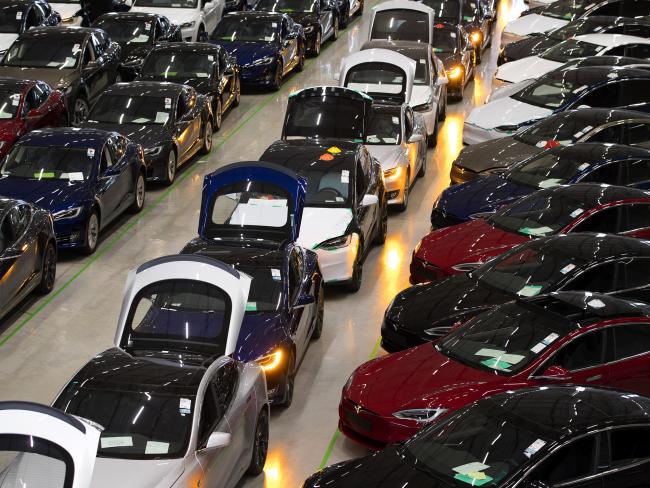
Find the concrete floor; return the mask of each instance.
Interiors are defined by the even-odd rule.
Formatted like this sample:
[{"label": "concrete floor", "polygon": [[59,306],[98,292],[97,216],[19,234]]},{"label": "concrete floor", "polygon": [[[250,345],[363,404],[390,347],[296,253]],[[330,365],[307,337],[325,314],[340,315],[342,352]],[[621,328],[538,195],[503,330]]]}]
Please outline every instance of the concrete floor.
[{"label": "concrete floor", "polygon": [[[191,163],[179,173],[179,181],[170,189],[154,188],[148,193],[145,211],[136,217],[126,216],[103,233],[97,253],[89,258],[66,252],[60,256],[55,291],[46,298],[28,300],[0,325],[0,400],[27,400],[49,403],[68,379],[91,357],[111,345],[119,312],[124,284],[128,271],[145,261],[163,255],[176,253],[196,234],[203,176],[224,164],[244,160],[256,160],[270,143],[279,137],[288,95],[297,88],[335,83],[332,77],[344,56],[359,49],[367,35],[370,12],[368,7],[365,15],[343,30],[338,41],[325,47],[319,58],[309,61],[303,73],[290,76],[279,93],[257,92],[244,94],[241,105],[226,116],[222,130],[215,137],[213,150],[206,159]],[[326,294],[325,323],[322,339],[312,344],[297,376],[294,403],[288,410],[274,410],[272,415],[270,449],[264,476],[243,480],[241,485],[247,487],[295,487],[320,466],[363,455],[363,449],[337,434],[338,406],[341,388],[355,367],[382,351],[378,347],[379,329],[385,308],[396,293],[408,285],[408,268],[412,249],[429,228],[429,216],[433,200],[448,184],[449,166],[462,147],[463,120],[473,106],[483,103],[489,92],[499,46],[497,40],[484,56],[475,80],[467,88],[464,102],[449,105],[447,120],[440,130],[437,150],[430,151],[427,175],[414,186],[408,210],[404,213],[391,212],[388,239],[383,247],[373,249],[365,262],[363,288],[354,296],[330,288]],[[502,0],[495,41],[507,21],[517,17],[523,8],[523,0]],[[378,0],[369,0],[367,7],[376,4]]]}]

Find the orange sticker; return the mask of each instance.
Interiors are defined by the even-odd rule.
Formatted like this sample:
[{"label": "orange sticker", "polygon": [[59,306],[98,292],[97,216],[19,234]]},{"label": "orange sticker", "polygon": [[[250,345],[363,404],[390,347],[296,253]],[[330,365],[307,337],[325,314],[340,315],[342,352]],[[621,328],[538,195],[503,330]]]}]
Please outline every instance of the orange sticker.
[{"label": "orange sticker", "polygon": [[319,159],[323,161],[330,161],[334,160],[334,156],[330,154],[324,153],[326,154],[321,155]]}]

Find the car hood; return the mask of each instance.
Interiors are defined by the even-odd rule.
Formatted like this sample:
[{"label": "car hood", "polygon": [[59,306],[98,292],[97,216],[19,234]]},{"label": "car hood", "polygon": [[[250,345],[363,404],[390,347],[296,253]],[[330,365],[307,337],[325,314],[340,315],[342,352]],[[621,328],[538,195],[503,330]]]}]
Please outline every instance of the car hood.
[{"label": "car hood", "polygon": [[528,104],[514,99],[510,97],[505,97],[493,101],[485,105],[473,109],[465,122],[488,130],[505,125],[518,125],[529,121],[541,119],[547,117],[554,112],[549,109]]},{"label": "car hood", "polygon": [[10,77],[24,79],[35,79],[45,81],[56,89],[68,88],[78,76],[76,69],[63,69],[41,68],[25,68],[9,66],[0,66],[0,77]]},{"label": "car hood", "polygon": [[145,6],[141,7],[135,6],[131,7],[130,12],[140,12],[163,15],[169,19],[174,24],[181,25],[188,22],[200,20],[196,8],[169,8],[151,7]]},{"label": "car hood", "polygon": [[432,92],[430,86],[426,85],[415,85],[414,83],[413,87],[410,100],[409,105],[413,107],[427,103],[432,99]]},{"label": "car hood", "polygon": [[533,55],[537,55],[556,45],[559,41],[550,38],[544,35],[537,36],[534,36],[506,45],[504,54],[506,58],[512,61],[524,58]]},{"label": "car hood", "polygon": [[505,137],[503,138],[482,142],[477,144],[464,147],[454,163],[458,166],[468,169],[475,172],[480,172],[494,168],[506,168],[527,158],[543,151],[543,148],[539,148],[519,141],[512,137]]},{"label": "car hood", "polygon": [[264,355],[271,353],[277,346],[285,344],[291,339],[284,325],[283,317],[280,312],[256,313],[246,312],[240,331],[238,342],[235,351],[234,357],[239,360],[244,362],[253,361]]},{"label": "car hood", "polygon": [[254,61],[269,56],[275,56],[278,52],[278,47],[275,43],[265,42],[226,42],[221,44],[230,54],[236,57],[239,65],[244,66],[248,65]]},{"label": "car hood", "polygon": [[301,24],[304,28],[311,24],[318,24],[319,20],[317,15],[313,13],[303,12],[296,12],[294,13],[289,13],[290,16],[295,22]]},{"label": "car hood", "polygon": [[4,120],[0,121],[0,140],[5,141],[14,141],[16,138],[16,132],[18,128],[18,125],[14,119],[9,120]]},{"label": "car hood", "polygon": [[399,165],[400,161],[404,161],[406,165],[408,161],[405,148],[401,145],[366,145],[372,157],[378,160],[381,164],[382,170],[386,171]]},{"label": "car hood", "polygon": [[463,263],[483,262],[490,258],[506,251],[517,245],[530,240],[525,236],[505,231],[491,226],[484,219],[477,219],[457,225],[436,230],[426,235],[421,241],[421,245],[418,251],[418,256],[430,263],[444,267],[449,267]]},{"label": "car hood", "polygon": [[318,244],[326,240],[344,235],[352,219],[352,213],[350,209],[343,208],[304,207],[301,226],[297,244],[308,249],[312,249]]},{"label": "car hood", "polygon": [[94,469],[90,488],[113,488],[117,486],[137,486],[143,488],[167,488],[173,485],[184,472],[184,459],[139,460],[117,459],[102,457],[97,457]]},{"label": "car hood", "polygon": [[3,33],[5,34],[0,34],[0,51],[3,51],[9,48],[13,42],[17,39],[18,35],[17,34]]},{"label": "car hood", "polygon": [[436,56],[441,60],[447,70],[451,69],[452,67],[461,63],[461,56],[456,53],[451,53],[439,52],[441,53],[436,52]]},{"label": "car hood", "polygon": [[5,177],[0,179],[0,195],[12,198],[25,200],[45,209],[54,212],[73,206],[77,206],[91,196],[87,185],[83,183],[76,183],[72,184],[66,180],[54,179],[46,179],[38,180]]},{"label": "car hood", "polygon": [[537,56],[531,56],[507,63],[499,67],[496,74],[496,78],[511,83],[518,83],[522,81],[538,78],[547,73],[561,66],[561,63],[544,59]]},{"label": "car hood", "polygon": [[507,24],[505,28],[506,33],[514,34],[520,36],[527,36],[536,33],[543,33],[560,27],[567,24],[570,21],[549,17],[535,13],[523,16]]},{"label": "car hood", "polygon": [[138,77],[138,81],[172,82],[191,86],[197,90],[200,94],[207,94],[210,90],[211,87],[210,78],[186,78],[180,77],[166,78],[162,76],[151,74],[146,74]]},{"label": "car hood", "polygon": [[136,44],[120,43],[121,50],[120,51],[121,55],[120,58],[122,62],[128,59],[133,59],[142,58],[146,57],[153,47],[149,43],[143,44]]},{"label": "car hood", "polygon": [[119,125],[96,123],[84,123],[81,127],[117,132],[128,138],[133,142],[142,145],[143,149],[166,144],[169,136],[168,129],[165,125],[143,125],[129,124]]},{"label": "car hood", "polygon": [[76,3],[65,3],[49,2],[52,9],[59,13],[62,19],[65,19],[74,16],[81,8],[80,4]]}]

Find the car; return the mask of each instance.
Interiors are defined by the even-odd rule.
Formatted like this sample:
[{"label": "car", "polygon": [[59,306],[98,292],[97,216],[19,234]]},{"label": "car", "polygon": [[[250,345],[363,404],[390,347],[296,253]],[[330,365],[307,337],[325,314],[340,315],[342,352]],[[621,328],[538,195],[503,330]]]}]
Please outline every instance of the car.
[{"label": "car", "polygon": [[650,395],[650,388],[643,375],[650,363],[650,305],[597,293],[575,291],[554,293],[509,302],[471,318],[435,344],[425,344],[369,361],[354,371],[343,388],[339,410],[339,430],[348,437],[372,449],[407,440],[427,424],[439,421],[461,408],[493,395],[523,388],[552,386],[558,383],[613,387],[638,395]]},{"label": "car", "polygon": [[208,43],[169,42],[155,46],[148,55],[140,71],[139,81],[167,81],[191,86],[210,101],[213,119],[212,124],[214,132],[220,130],[222,123],[223,115],[229,110],[239,105],[241,97],[241,87],[240,68],[235,58],[229,55],[223,47]]},{"label": "car", "polygon": [[128,209],[136,213],[143,209],[145,201],[145,168],[141,147],[116,133],[90,129],[53,128],[34,131],[22,137],[5,158],[0,169],[0,195],[23,199],[43,207],[52,213],[58,249],[76,249],[89,255],[96,250],[100,232]]},{"label": "car", "polygon": [[52,217],[49,212],[22,200],[0,197],[0,320],[4,317],[27,296],[35,290],[40,294],[47,294],[53,290],[56,273],[57,249]]},{"label": "car", "polygon": [[307,43],[303,28],[292,20],[287,14],[258,12],[233,12],[224,17],[210,37],[210,42],[219,45],[235,58],[240,68],[241,83],[267,86],[274,90],[279,90],[283,80],[293,70],[300,72],[304,69]]},{"label": "car", "polygon": [[452,222],[466,222],[479,217],[486,217],[500,208],[540,189],[583,182],[625,186],[650,190],[650,150],[628,146],[596,143],[583,143],[575,145],[555,147],[523,161],[503,173],[487,176],[445,189],[437,200],[432,212],[432,220],[438,228]]},{"label": "car", "polygon": [[425,122],[429,147],[433,147],[437,142],[438,121],[444,121],[447,113],[447,86],[449,81],[443,64],[429,46],[417,42],[401,41],[397,42],[383,40],[366,42],[361,49],[362,54],[355,54],[348,56],[349,60],[354,56],[358,63],[363,63],[367,51],[376,49],[392,51],[411,59],[415,62],[415,71],[413,79],[412,88],[408,102],[413,109],[422,116]]},{"label": "car", "polygon": [[321,337],[324,317],[324,290],[316,252],[296,244],[301,225],[307,181],[281,166],[257,161],[229,164],[205,177],[199,222],[199,236],[188,243],[181,252],[215,258],[250,276],[252,280],[238,342],[233,357],[239,361],[256,361],[265,372],[270,403],[288,407],[292,402],[296,375],[311,341]]},{"label": "car", "polygon": [[389,0],[378,5],[373,8],[369,31],[368,41],[379,40],[404,41],[419,42],[432,45],[433,40],[433,28],[435,17],[433,9],[421,3],[408,0]]},{"label": "car", "polygon": [[159,42],[182,41],[180,26],[172,24],[164,15],[136,12],[128,12],[124,13],[109,13],[101,16],[93,22],[92,26],[105,31],[113,41],[117,42],[121,48],[120,79],[131,82],[139,73],[145,58]]},{"label": "car", "polygon": [[221,19],[225,8],[225,0],[132,0],[131,12],[141,12],[159,14],[169,19],[172,23],[180,25],[183,40],[188,42],[205,41]]},{"label": "car", "polygon": [[610,16],[591,16],[570,22],[558,28],[545,33],[540,33],[509,44],[500,50],[498,60],[498,65],[517,60],[525,57],[539,55],[561,42],[581,35],[598,33],[603,34],[621,34],[646,38],[650,38],[650,20],[643,18],[637,18]]},{"label": "car", "polygon": [[530,125],[555,113],[578,108],[626,108],[643,111],[650,111],[650,94],[646,94],[645,87],[650,77],[650,71],[638,68],[615,68],[598,66],[574,68],[553,71],[542,77],[515,94],[494,100],[487,104],[473,109],[464,124],[463,143],[474,144],[511,135]]},{"label": "car", "polygon": [[600,15],[627,17],[640,17],[650,15],[650,0],[601,0],[597,1],[585,0],[560,0],[510,22],[505,26],[501,38],[501,45],[505,46],[510,43],[532,35],[536,33],[544,33],[561,27],[572,21],[592,16]]},{"label": "car", "polygon": [[[305,50],[314,56],[318,56],[323,43],[329,39],[334,41],[338,38],[341,13],[338,11],[339,5],[336,1],[330,0],[257,0],[253,9],[258,12],[281,13],[289,15],[294,22],[302,26],[306,43]],[[292,31],[291,25],[286,27],[287,33]]]},{"label": "car", "polygon": [[51,8],[47,1],[43,0],[2,0],[0,3],[0,18],[2,18],[2,24],[0,24],[0,53],[4,53],[7,49],[18,37],[21,34],[32,28],[42,26],[54,26],[60,23],[61,19],[60,15]]},{"label": "car", "polygon": [[[561,186],[540,190],[503,207],[486,218],[476,218],[471,221],[433,230],[418,243],[413,254],[412,269],[424,267],[440,278],[474,270],[487,260],[534,238],[573,232],[595,232],[620,234],[647,239],[650,235],[650,192],[639,189],[591,183],[580,183],[572,185]],[[437,228],[435,219],[432,228]]]},{"label": "car", "polygon": [[118,44],[111,41],[105,32],[99,29],[76,27],[36,27],[20,35],[7,51],[0,63],[0,77],[26,78],[46,81],[52,87],[65,93],[69,122],[76,127],[85,119],[91,106],[105,89],[119,79],[120,49]]},{"label": "car", "polygon": [[359,17],[363,15],[365,0],[338,0],[337,5],[337,10],[339,14],[339,25],[341,29],[346,29],[353,17]]},{"label": "car", "polygon": [[629,110],[615,109],[585,109],[571,110],[554,114],[512,135],[464,147],[452,164],[450,174],[451,184],[457,184],[471,181],[477,178],[502,173],[510,167],[553,147],[589,142],[598,142],[640,146],[650,148],[650,117],[646,114]]},{"label": "car", "polygon": [[567,482],[586,487],[614,486],[643,486],[650,458],[642,440],[650,427],[647,419],[650,402],[648,398],[622,391],[581,386],[550,385],[543,387],[509,391],[481,400],[449,416],[446,420],[423,428],[422,433],[404,443],[361,458],[342,462],[320,470],[304,482],[303,488],[331,487],[336,488],[399,486],[405,485],[415,488],[451,486],[488,486],[511,488],[524,486],[547,487]]},{"label": "car", "polygon": [[128,83],[120,83],[112,86],[103,93],[92,109],[83,127],[114,131],[118,132],[142,146],[147,170],[147,178],[170,186],[175,180],[179,167],[189,162],[198,153],[208,154],[212,147],[213,121],[210,100],[190,86],[164,82],[135,81]]},{"label": "car", "polygon": [[384,244],[387,232],[387,205],[381,165],[373,159],[362,144],[334,139],[323,139],[283,140],[274,142],[262,155],[259,160],[281,165],[307,179],[307,191],[300,231],[296,244],[307,249],[312,249],[317,253],[319,265],[324,282],[328,284],[344,284],[353,293],[361,288],[364,259],[374,244]]},{"label": "car", "polygon": [[381,328],[382,346],[387,352],[395,352],[429,342],[433,342],[446,335],[456,326],[489,309],[515,299],[558,291],[587,291],[617,295],[629,299],[650,302],[650,243],[644,240],[608,234],[572,233],[533,240],[512,249],[468,273],[460,274],[438,280],[435,274],[424,268],[412,269],[411,282],[424,284],[409,287],[396,295],[386,310]]},{"label": "car", "polygon": [[538,55],[530,56],[503,64],[498,69],[495,75],[501,86],[508,83],[518,83],[526,80],[537,79],[551,71],[560,68],[570,60],[604,55],[633,57],[643,59],[650,58],[650,39],[645,39],[641,37],[618,34],[603,34],[599,33],[576,36],[561,42]]},{"label": "car", "polygon": [[81,0],[70,0],[54,1],[50,2],[49,0],[47,2],[50,7],[60,15],[62,24],[67,25],[81,25],[83,19],[79,17],[82,9]]}]

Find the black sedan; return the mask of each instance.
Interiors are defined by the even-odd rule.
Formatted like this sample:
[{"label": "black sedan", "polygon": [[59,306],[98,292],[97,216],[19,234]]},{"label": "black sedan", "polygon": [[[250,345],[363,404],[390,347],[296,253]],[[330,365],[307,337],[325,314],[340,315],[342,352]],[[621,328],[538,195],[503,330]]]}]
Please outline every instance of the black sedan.
[{"label": "black sedan", "polygon": [[408,288],[397,294],[387,309],[382,326],[382,347],[391,353],[435,340],[449,332],[450,328],[490,308],[517,298],[562,290],[579,290],[623,295],[629,298],[650,301],[650,243],[639,239],[613,235],[579,233],[563,236],[554,236],[526,243],[500,256],[471,272]]},{"label": "black sedan", "polygon": [[39,27],[27,31],[16,40],[7,51],[0,64],[0,77],[10,77],[43,80],[65,93],[70,120],[74,126],[80,124],[88,114],[89,108],[105,90],[118,79],[121,49],[117,43],[111,41],[107,34],[101,29],[74,27]]},{"label": "black sedan", "polygon": [[222,46],[206,43],[174,42],[156,45],[147,57],[142,68],[139,80],[146,81],[167,81],[191,86],[211,101],[214,131],[218,131],[221,126],[223,114],[230,109],[239,105],[241,93],[240,69],[235,58],[229,55]]},{"label": "black sedan", "polygon": [[212,149],[212,113],[209,100],[190,86],[169,83],[147,82],[118,83],[104,92],[92,109],[84,126],[120,133],[143,147],[148,178],[171,185],[175,179],[178,167],[190,161],[194,155],[200,152],[207,153]]},{"label": "black sedan", "polygon": [[432,48],[437,57],[443,62],[449,82],[447,88],[449,96],[454,96],[458,101],[463,99],[465,86],[474,79],[477,59],[476,51],[463,27],[450,23],[437,22],[434,27]]},{"label": "black sedan", "polygon": [[108,33],[112,41],[117,42],[121,48],[121,59],[120,74],[122,79],[128,81],[132,80],[137,76],[145,58],[158,42],[182,41],[180,26],[171,23],[165,16],[151,13],[129,12],[127,13],[110,13],[102,15],[93,23],[93,27],[101,29]]},{"label": "black sedan", "polygon": [[522,487],[547,488],[554,486],[625,488],[646,486],[650,460],[646,439],[650,429],[650,399],[638,395],[590,387],[572,386],[551,386],[507,392],[478,401],[431,425],[406,442],[362,458],[343,462],[321,470],[304,482],[303,488],[403,487],[414,488],[439,488],[453,486],[480,486],[504,488]]},{"label": "black sedan", "polygon": [[44,26],[54,26],[60,23],[61,19],[60,15],[51,8],[47,1],[43,0],[0,0],[0,52],[4,52],[19,35],[35,27]]},{"label": "black sedan", "polygon": [[4,316],[34,290],[43,295],[53,290],[56,272],[56,242],[53,226],[53,221],[50,213],[24,201],[4,198],[0,198],[0,319]]}]

